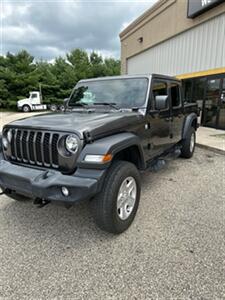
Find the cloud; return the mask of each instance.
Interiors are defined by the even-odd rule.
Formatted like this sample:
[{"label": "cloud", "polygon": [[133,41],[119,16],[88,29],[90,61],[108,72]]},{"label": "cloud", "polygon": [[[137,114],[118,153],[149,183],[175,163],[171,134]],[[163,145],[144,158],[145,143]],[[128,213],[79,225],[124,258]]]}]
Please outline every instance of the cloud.
[{"label": "cloud", "polygon": [[94,50],[102,52],[104,55],[109,56],[119,57],[120,51],[119,32],[126,27],[129,23],[152,5],[156,0],[143,1],[121,0],[106,1],[100,0],[54,1],[50,0],[46,1],[42,1],[38,0],[34,1],[25,0],[11,1],[2,0],[1,20],[2,26],[2,55],[9,51],[14,53],[22,49],[26,49],[38,59],[43,59],[50,60],[59,55],[63,56],[67,52],[74,48],[82,48],[89,51]]}]

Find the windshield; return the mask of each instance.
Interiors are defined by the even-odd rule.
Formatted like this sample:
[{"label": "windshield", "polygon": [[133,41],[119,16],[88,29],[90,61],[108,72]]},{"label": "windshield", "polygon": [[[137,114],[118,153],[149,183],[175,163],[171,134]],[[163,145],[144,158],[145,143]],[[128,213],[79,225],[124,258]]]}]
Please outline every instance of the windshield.
[{"label": "windshield", "polygon": [[147,92],[148,82],[148,78],[130,78],[126,79],[113,79],[90,81],[78,83],[75,88],[70,98],[68,105],[70,106],[74,106],[78,105],[82,106],[91,105],[89,106],[101,105],[105,105],[110,104],[120,108],[132,108],[137,107],[139,108],[144,106]]}]

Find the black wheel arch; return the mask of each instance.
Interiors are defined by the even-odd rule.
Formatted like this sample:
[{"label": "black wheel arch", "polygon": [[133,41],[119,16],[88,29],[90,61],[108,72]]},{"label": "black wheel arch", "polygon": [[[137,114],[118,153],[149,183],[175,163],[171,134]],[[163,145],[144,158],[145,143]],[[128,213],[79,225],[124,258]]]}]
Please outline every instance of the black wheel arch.
[{"label": "black wheel arch", "polygon": [[108,167],[111,163],[101,164],[85,163],[84,159],[87,154],[99,155],[112,154],[113,156],[113,160],[123,160],[131,162],[135,164],[138,169],[146,169],[146,164],[144,154],[140,138],[132,133],[120,133],[108,137],[102,138],[91,143],[86,145],[80,154],[78,160],[78,166],[85,168],[104,168]]},{"label": "black wheel arch", "polygon": [[185,118],[183,126],[182,135],[182,139],[185,139],[190,128],[193,127],[196,131],[198,127],[197,116],[197,114],[196,113],[192,113],[190,114]]}]

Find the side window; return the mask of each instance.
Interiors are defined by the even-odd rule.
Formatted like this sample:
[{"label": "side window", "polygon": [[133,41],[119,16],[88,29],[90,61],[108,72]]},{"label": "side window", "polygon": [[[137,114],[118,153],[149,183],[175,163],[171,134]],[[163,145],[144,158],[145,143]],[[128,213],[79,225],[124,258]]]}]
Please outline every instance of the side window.
[{"label": "side window", "polygon": [[180,105],[180,88],[178,84],[172,83],[170,87],[171,99],[172,107],[176,107]]},{"label": "side window", "polygon": [[152,87],[152,96],[153,100],[152,102],[154,109],[155,107],[155,97],[158,96],[163,96],[168,95],[167,84],[166,82],[160,81],[154,81]]},{"label": "side window", "polygon": [[33,98],[37,98],[37,94],[32,94],[31,96],[32,100]]}]

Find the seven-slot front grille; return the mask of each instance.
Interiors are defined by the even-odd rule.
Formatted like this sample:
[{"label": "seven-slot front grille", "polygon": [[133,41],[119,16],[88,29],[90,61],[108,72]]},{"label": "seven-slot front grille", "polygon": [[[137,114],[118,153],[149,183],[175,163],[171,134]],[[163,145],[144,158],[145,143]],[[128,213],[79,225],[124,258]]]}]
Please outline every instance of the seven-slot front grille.
[{"label": "seven-slot front grille", "polygon": [[21,162],[38,165],[39,166],[43,166],[57,168],[59,167],[58,160],[58,154],[57,145],[59,138],[59,134],[52,132],[45,132],[32,130],[22,129],[12,129],[11,150],[11,155],[10,159],[14,161]]}]

